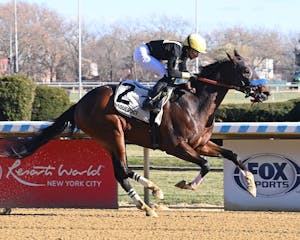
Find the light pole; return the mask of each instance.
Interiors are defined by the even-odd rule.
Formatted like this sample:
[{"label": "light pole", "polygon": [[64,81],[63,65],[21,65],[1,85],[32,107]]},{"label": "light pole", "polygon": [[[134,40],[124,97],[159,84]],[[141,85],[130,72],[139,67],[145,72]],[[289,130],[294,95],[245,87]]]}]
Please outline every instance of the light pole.
[{"label": "light pole", "polygon": [[18,37],[17,20],[17,0],[14,0],[14,29],[15,37],[14,35],[15,39],[15,51],[14,68],[14,73],[18,73],[19,71],[18,60],[19,62],[18,51]]},{"label": "light pole", "polygon": [[81,64],[82,60],[81,53],[81,21],[80,2],[80,0],[78,0],[78,72],[79,90],[79,99],[81,99],[82,95],[82,79]]},{"label": "light pole", "polygon": [[11,75],[13,71],[12,66],[13,63],[14,65],[13,54],[13,22],[11,19],[10,28],[10,35],[9,33],[10,43],[9,58],[9,74]]},{"label": "light pole", "polygon": [[[198,33],[198,0],[195,0],[195,33]],[[195,61],[195,67],[196,69],[195,68],[196,73],[199,73],[199,58],[197,57]]]},{"label": "light pole", "polygon": [[195,33],[198,33],[198,0],[195,0]]}]

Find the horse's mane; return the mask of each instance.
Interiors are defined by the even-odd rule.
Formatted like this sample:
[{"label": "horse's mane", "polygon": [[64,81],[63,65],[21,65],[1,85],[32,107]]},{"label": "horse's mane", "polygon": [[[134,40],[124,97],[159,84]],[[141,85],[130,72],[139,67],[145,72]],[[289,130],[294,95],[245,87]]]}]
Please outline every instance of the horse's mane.
[{"label": "horse's mane", "polygon": [[214,62],[204,66],[202,66],[200,74],[200,76],[204,77],[208,77],[219,65],[229,61],[226,57],[225,59],[217,60]]}]

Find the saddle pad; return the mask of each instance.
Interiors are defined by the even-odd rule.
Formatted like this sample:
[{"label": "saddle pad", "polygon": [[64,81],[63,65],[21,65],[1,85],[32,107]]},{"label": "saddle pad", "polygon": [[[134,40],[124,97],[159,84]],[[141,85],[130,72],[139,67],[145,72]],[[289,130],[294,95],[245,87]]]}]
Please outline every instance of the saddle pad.
[{"label": "saddle pad", "polygon": [[[114,99],[114,103],[116,110],[125,116],[138,119],[144,122],[149,123],[150,119],[150,112],[146,111],[141,108],[143,103],[147,96],[150,89],[147,88],[137,81],[128,79],[121,82],[116,91]],[[158,125],[160,125],[163,111],[162,110],[163,106],[168,100],[172,92],[168,90],[168,95],[163,98],[159,104],[161,111],[157,115],[154,122]]]}]

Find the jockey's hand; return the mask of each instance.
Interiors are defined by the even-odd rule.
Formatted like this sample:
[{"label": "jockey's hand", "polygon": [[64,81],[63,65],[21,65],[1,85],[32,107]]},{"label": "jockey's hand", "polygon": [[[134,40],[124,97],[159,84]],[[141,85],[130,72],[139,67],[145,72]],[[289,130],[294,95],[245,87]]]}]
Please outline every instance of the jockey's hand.
[{"label": "jockey's hand", "polygon": [[198,71],[198,75],[199,77],[202,70],[203,70],[204,66],[199,66]]},{"label": "jockey's hand", "polygon": [[192,93],[196,93],[196,89],[191,86],[191,82],[189,80],[186,84],[186,90],[187,90]]},{"label": "jockey's hand", "polygon": [[198,79],[198,75],[196,74],[191,74],[191,76],[189,80],[192,81],[194,81]]}]

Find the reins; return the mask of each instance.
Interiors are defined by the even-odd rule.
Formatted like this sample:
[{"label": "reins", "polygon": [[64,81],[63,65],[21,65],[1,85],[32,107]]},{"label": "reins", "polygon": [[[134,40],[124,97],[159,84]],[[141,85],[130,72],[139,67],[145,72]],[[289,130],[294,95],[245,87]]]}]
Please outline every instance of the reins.
[{"label": "reins", "polygon": [[198,77],[198,81],[199,81],[211,84],[212,85],[224,87],[230,89],[234,89],[240,91],[241,91],[241,88],[233,85],[230,85],[218,82],[214,80],[209,79],[201,77]]}]

